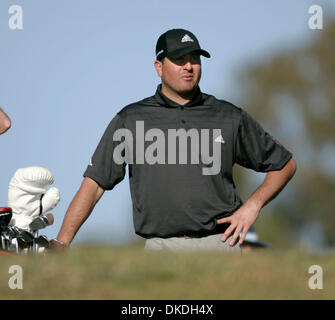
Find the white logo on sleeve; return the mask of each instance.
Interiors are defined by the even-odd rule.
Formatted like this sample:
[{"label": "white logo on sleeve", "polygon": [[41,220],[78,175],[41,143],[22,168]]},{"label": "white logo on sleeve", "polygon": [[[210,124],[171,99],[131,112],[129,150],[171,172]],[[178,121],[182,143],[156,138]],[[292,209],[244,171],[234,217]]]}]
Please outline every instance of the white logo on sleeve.
[{"label": "white logo on sleeve", "polygon": [[219,135],[215,140],[215,142],[219,142],[220,143],[225,144],[225,140],[223,139],[222,135]]},{"label": "white logo on sleeve", "polygon": [[93,166],[92,159],[90,159],[89,166]]},{"label": "white logo on sleeve", "polygon": [[185,34],[182,39],[181,42],[194,42],[194,40],[187,34]]}]

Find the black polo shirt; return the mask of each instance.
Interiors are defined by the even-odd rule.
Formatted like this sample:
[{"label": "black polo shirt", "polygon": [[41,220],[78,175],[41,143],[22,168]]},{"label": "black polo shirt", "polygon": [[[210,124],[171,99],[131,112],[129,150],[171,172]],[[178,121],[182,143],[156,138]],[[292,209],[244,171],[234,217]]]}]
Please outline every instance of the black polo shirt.
[{"label": "black polo shirt", "polygon": [[[269,134],[249,115],[243,110],[226,101],[217,99],[213,96],[203,93],[199,89],[193,100],[182,106],[170,100],[162,94],[159,85],[155,95],[125,107],[112,119],[94,153],[90,164],[84,174],[85,177],[90,177],[105,189],[110,190],[125,177],[125,163],[121,164],[115,160],[115,151],[120,145],[120,141],[115,141],[114,133],[119,129],[127,129],[133,136],[132,154],[134,159],[128,160],[130,189],[133,205],[133,219],[136,234],[146,238],[153,237],[167,237],[197,234],[212,234],[222,232],[222,227],[216,224],[216,219],[231,215],[243,204],[233,181],[232,170],[235,163],[258,172],[265,172],[282,169],[293,155],[281,145]],[[145,153],[155,142],[154,137],[149,141],[140,140],[137,131],[139,122],[145,133],[152,129],[159,129],[167,140],[169,131],[183,129],[187,132],[194,128],[199,134],[200,147],[208,140],[209,154],[213,155],[215,143],[219,143],[220,155],[220,169],[214,174],[204,174],[204,168],[209,167],[208,162],[202,161],[202,157],[198,153],[199,164],[191,161],[195,151],[189,144],[184,150],[179,150],[177,145],[176,163],[169,162],[168,140],[164,146],[166,163],[146,163]],[[187,162],[177,162],[182,151],[187,155]],[[221,130],[218,138],[213,135],[217,130]],[[201,136],[207,130],[208,135]],[[202,153],[201,147],[197,152]]]}]

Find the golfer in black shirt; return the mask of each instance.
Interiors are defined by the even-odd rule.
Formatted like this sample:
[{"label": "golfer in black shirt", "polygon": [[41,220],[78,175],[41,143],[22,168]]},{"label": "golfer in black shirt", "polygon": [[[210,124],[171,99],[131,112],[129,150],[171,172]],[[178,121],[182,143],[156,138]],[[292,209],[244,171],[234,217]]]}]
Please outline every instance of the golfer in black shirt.
[{"label": "golfer in black shirt", "polygon": [[[224,251],[240,247],[249,229],[255,222],[263,206],[273,199],[284,187],[295,173],[296,165],[291,153],[269,134],[246,112],[230,103],[201,92],[199,85],[201,74],[201,55],[209,58],[210,54],[201,48],[195,34],[183,29],[172,29],[161,35],[157,41],[155,67],[161,82],[154,95],[125,107],[113,118],[100,141],[84,174],[84,179],[66,214],[58,238],[51,242],[54,247],[68,247],[80,227],[88,217],[105,190],[110,190],[125,177],[125,166],[128,165],[130,186],[133,208],[134,229],[137,234],[147,239],[146,249],[218,249]],[[264,182],[243,204],[233,182],[232,171],[234,163],[259,172],[267,172]]]}]

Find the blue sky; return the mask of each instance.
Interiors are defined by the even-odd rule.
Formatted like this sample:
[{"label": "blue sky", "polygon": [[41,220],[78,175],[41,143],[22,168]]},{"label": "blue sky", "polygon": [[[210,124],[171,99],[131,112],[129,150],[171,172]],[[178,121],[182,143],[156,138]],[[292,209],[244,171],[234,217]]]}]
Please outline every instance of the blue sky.
[{"label": "blue sky", "polygon": [[[45,167],[53,172],[55,179],[54,185],[60,189],[61,201],[54,211],[55,224],[42,232],[50,238],[57,235],[67,208],[82,180],[82,175],[106,127],[115,114],[126,105],[153,94],[159,81],[153,66],[156,41],[160,34],[171,28],[182,27],[196,34],[202,47],[211,53],[212,59],[202,59],[203,73],[200,86],[203,91],[233,102],[238,98],[239,87],[234,76],[239,69],[251,63],[260,62],[275,53],[290,49],[310,41],[318,31],[308,29],[309,8],[315,1],[264,0],[251,2],[238,0],[232,1],[157,1],[57,0],[0,0],[0,105],[12,118],[12,129],[0,137],[2,152],[0,171],[0,206],[6,206],[9,181],[18,168],[37,165]],[[128,178],[111,191],[107,191],[73,242],[96,241],[115,244],[136,240],[133,228]],[[8,26],[9,15],[8,10],[13,3],[23,8],[23,30],[11,30]],[[334,5],[327,1],[316,1],[323,7],[324,21],[335,14]]]}]

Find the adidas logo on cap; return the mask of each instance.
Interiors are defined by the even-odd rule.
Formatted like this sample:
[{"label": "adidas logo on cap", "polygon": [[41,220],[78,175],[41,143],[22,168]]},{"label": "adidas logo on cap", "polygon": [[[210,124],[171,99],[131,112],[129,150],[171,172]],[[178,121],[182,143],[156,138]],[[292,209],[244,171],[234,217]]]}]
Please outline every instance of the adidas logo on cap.
[{"label": "adidas logo on cap", "polygon": [[187,34],[185,34],[181,40],[181,42],[194,42],[194,40]]}]

